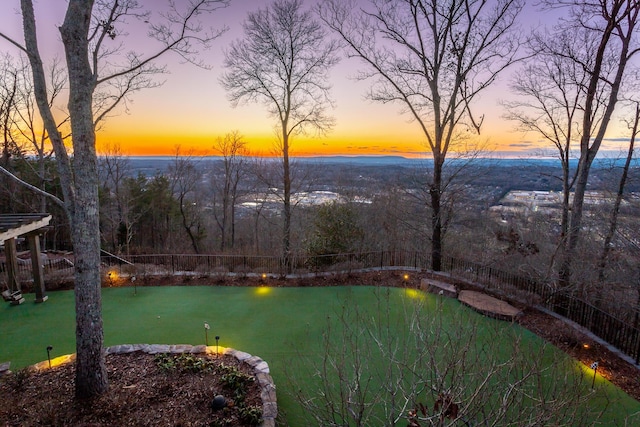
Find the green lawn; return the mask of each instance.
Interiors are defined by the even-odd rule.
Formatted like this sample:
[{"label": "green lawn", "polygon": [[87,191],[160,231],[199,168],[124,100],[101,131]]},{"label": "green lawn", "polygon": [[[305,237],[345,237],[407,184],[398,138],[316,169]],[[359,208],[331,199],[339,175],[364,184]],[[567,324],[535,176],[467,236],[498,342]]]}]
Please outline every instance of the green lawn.
[{"label": "green lawn", "polygon": [[[495,341],[496,333],[504,338],[504,342],[480,344],[480,349],[508,353],[514,339],[533,352],[543,347],[542,340],[518,326],[485,318],[467,309],[456,301],[410,290],[365,287],[283,288],[205,287],[141,287],[135,296],[132,288],[109,288],[103,290],[103,311],[106,346],[127,343],[203,344],[205,340],[204,322],[210,324],[209,344],[214,345],[214,336],[220,335],[220,346],[231,347],[257,355],[268,362],[278,389],[279,405],[292,425],[301,425],[298,419],[303,411],[285,391],[291,376],[302,378],[296,385],[312,388],[318,379],[304,373],[316,370],[300,360],[317,365],[321,360],[325,343],[323,337],[329,326],[335,331],[326,344],[334,351],[340,351],[345,336],[340,329],[338,319],[345,316],[349,322],[354,318],[344,312],[357,307],[361,318],[375,318],[371,314],[389,311],[387,333],[398,343],[408,343],[413,336],[397,320],[405,316],[411,301],[420,301],[420,309],[443,325],[449,324],[449,316],[464,314],[463,323],[456,323],[458,329],[473,323],[478,342]],[[46,346],[53,346],[52,357],[74,352],[74,292],[49,292],[49,300],[43,304],[33,304],[29,294],[24,305],[13,307],[6,304],[0,306],[0,362],[11,361],[14,370],[46,359]],[[596,391],[585,404],[591,407],[596,406],[605,412],[604,425],[623,425],[620,420],[626,415],[640,411],[640,404],[598,377]],[[564,354],[555,349],[545,349],[539,356],[553,364],[566,359]],[[366,368],[377,372],[385,369],[384,363],[371,358]],[[586,377],[585,394],[591,389],[590,370],[584,369]],[[569,375],[579,375],[581,368],[568,363]],[[501,381],[511,381],[516,372],[511,372],[508,377],[502,377]],[[355,336],[363,332],[354,328]],[[359,348],[356,354],[366,354]]]}]

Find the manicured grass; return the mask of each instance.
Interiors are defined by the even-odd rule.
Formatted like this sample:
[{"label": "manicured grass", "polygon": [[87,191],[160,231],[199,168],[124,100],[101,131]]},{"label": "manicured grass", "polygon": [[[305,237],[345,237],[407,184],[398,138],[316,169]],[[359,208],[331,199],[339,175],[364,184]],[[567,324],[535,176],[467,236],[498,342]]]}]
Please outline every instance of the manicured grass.
[{"label": "manicured grass", "polygon": [[[485,318],[472,312],[455,301],[414,291],[395,288],[380,290],[370,287],[281,288],[205,287],[141,287],[134,296],[133,288],[111,288],[103,290],[103,312],[106,346],[127,343],[205,344],[204,322],[209,323],[208,344],[214,346],[216,334],[220,336],[219,345],[231,347],[257,355],[268,362],[277,385],[286,385],[299,357],[319,362],[324,351],[323,336],[329,325],[336,326],[346,307],[362,307],[365,314],[380,310],[380,299],[388,300],[392,318],[401,317],[411,301],[420,299],[423,310],[434,311],[438,303],[443,317],[463,312],[477,327],[478,340],[485,334],[492,339],[488,331],[504,331],[505,345],[493,347],[495,351],[508,353],[511,340],[517,335],[525,346],[542,347],[542,340],[518,326]],[[74,294],[69,291],[49,293],[49,300],[43,304],[30,303],[30,296],[23,306],[12,307],[7,304],[0,306],[0,362],[12,361],[12,371],[46,359],[46,346],[53,346],[52,357],[75,352]],[[597,393],[588,404],[600,406],[606,413],[605,425],[615,425],[622,415],[640,411],[640,404],[598,377]],[[283,388],[278,390],[279,405],[294,426],[302,411]],[[543,354],[551,361],[564,359],[564,354],[552,348]],[[401,336],[407,336],[407,331],[397,331]],[[333,335],[334,347],[340,344]],[[377,369],[376,362],[372,361],[371,369]],[[613,399],[616,403],[605,403]]]}]

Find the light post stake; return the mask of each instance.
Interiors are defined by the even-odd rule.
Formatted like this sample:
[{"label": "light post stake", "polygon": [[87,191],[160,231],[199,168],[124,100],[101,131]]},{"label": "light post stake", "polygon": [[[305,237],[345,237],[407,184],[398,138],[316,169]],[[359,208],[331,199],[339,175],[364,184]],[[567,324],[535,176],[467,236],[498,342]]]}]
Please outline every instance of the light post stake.
[{"label": "light post stake", "polygon": [[216,346],[216,357],[219,357],[219,349],[218,342],[220,338],[220,336],[215,336]]},{"label": "light post stake", "polygon": [[53,348],[50,344],[49,346],[46,347],[48,363],[50,369],[51,367],[51,360],[50,353]]},{"label": "light post stake", "polygon": [[204,323],[205,335],[205,344],[208,348],[208,330],[210,329],[210,325],[206,322]]},{"label": "light post stake", "polygon": [[593,371],[592,389],[595,387],[595,382],[597,370],[599,365],[598,361],[596,361],[592,363],[590,367],[593,369],[594,373]]}]

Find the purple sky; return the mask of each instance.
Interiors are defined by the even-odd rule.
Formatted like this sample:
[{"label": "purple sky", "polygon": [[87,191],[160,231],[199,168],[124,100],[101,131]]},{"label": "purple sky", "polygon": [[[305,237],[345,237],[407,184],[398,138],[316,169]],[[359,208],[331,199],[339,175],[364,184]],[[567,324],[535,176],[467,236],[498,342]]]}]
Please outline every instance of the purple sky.
[{"label": "purple sky", "polygon": [[[222,67],[223,51],[232,40],[242,36],[241,24],[248,11],[266,7],[270,2],[265,0],[232,0],[230,7],[211,15],[206,22],[214,27],[229,26],[229,31],[213,43],[211,49],[202,53],[202,59],[213,69],[204,70],[188,64],[182,64],[178,56],[170,55],[163,59],[171,73],[160,77],[163,87],[146,90],[134,96],[127,112],[121,111],[118,116],[110,118],[98,134],[100,145],[120,143],[124,153],[138,154],[155,150],[169,155],[178,143],[183,151],[193,150],[197,154],[210,154],[214,139],[234,130],[244,134],[254,152],[268,153],[271,149],[274,122],[261,104],[232,109],[218,80]],[[332,112],[337,121],[334,131],[327,137],[321,140],[298,139],[292,153],[381,154],[416,155],[425,150],[420,131],[416,124],[399,114],[399,106],[375,104],[364,98],[370,83],[351,80],[360,65],[355,60],[343,60],[332,72],[333,95],[337,108]],[[498,101],[510,97],[507,88],[508,80],[506,75],[479,100],[477,106],[485,115],[482,138],[499,151],[514,151],[513,155],[524,154],[533,144],[524,135],[512,131],[513,125],[500,117],[505,113]],[[57,27],[63,20],[67,2],[63,0],[36,0],[35,5],[40,37],[40,49],[46,61],[57,55],[63,58]],[[3,0],[3,12],[0,18],[0,30],[22,42],[22,31],[18,0]],[[136,48],[144,48],[149,43],[141,27],[130,26],[117,31],[127,31],[126,43],[133,41]],[[524,15],[529,21],[526,25],[539,25],[548,16],[539,14],[529,5]],[[158,5],[166,5],[162,0],[139,0],[140,4],[157,14]],[[17,51],[0,39],[0,52],[10,51],[15,57]],[[306,5],[316,4],[319,0],[306,0]],[[178,5],[187,0],[177,0]]]}]

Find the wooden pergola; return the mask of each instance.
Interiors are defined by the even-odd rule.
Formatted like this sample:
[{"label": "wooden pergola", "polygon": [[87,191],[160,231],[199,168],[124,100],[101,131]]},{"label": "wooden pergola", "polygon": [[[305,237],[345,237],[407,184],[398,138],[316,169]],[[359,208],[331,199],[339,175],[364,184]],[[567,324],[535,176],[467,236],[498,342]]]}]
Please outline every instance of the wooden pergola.
[{"label": "wooden pergola", "polygon": [[47,227],[52,217],[47,213],[31,213],[29,214],[0,214],[0,241],[4,241],[4,248],[6,260],[7,280],[8,289],[2,293],[3,298],[13,305],[21,304],[24,300],[21,293],[21,287],[17,277],[18,269],[17,261],[16,238],[20,236],[26,236],[29,245],[35,293],[35,302],[43,302],[47,300],[44,282],[44,276],[39,239],[39,235],[44,232],[43,228]]}]

